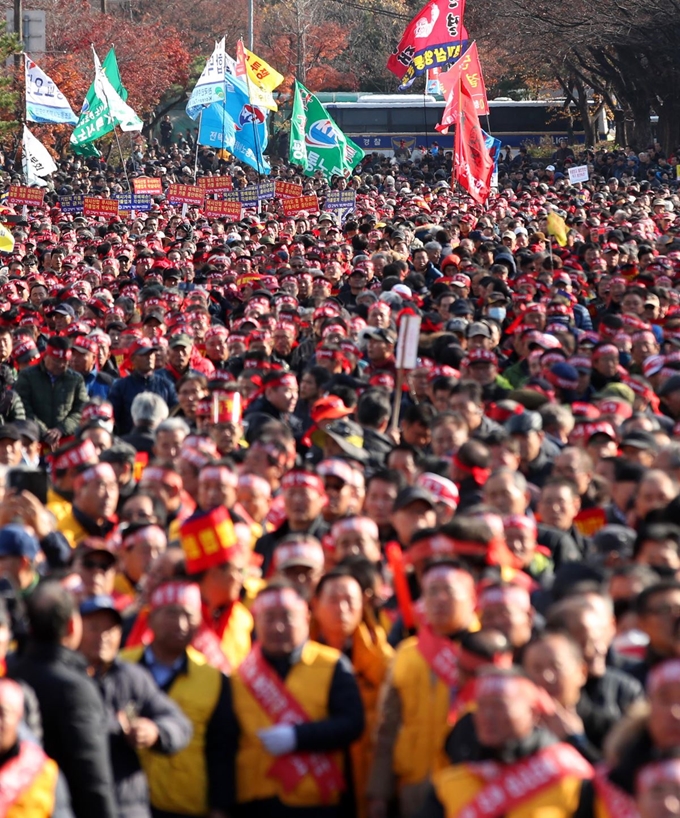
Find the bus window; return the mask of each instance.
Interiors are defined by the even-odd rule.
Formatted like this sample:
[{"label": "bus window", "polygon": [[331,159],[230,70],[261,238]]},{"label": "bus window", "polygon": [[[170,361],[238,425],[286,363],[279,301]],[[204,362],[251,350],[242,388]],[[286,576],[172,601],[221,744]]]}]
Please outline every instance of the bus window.
[{"label": "bus window", "polygon": [[[356,108],[343,108],[329,111],[342,131],[349,134],[372,133],[388,133],[388,108],[366,107],[358,107]],[[335,114],[341,111],[342,117],[336,118]]]},{"label": "bus window", "polygon": [[425,112],[427,109],[419,107],[396,107],[391,109],[391,133],[398,134],[416,133],[421,134],[425,132]]}]

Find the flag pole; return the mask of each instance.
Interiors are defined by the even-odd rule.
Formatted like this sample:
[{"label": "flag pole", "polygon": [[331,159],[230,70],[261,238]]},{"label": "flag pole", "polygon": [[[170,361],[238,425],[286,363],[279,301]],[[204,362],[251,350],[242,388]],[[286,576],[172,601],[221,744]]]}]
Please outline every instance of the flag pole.
[{"label": "flag pole", "polygon": [[[257,152],[257,165],[258,181],[260,181],[262,176],[261,167],[262,154],[259,143],[259,138],[257,130],[257,125],[256,118],[253,114],[251,118],[252,122],[255,148]],[[245,48],[241,37],[241,43],[243,50],[246,83],[249,102],[252,108],[253,104],[251,97],[251,87],[248,70],[247,59],[245,56]]]},{"label": "flag pole", "polygon": [[131,192],[131,188],[128,176],[126,165],[122,151],[122,149],[117,130],[116,126],[114,124],[114,133],[116,140],[117,144],[122,165],[123,172],[126,180],[128,192]]},{"label": "flag pole", "polygon": [[194,172],[194,182],[197,178],[198,164],[198,159],[200,139],[200,132],[202,124],[202,120],[203,112],[204,108],[202,107],[199,113],[198,130],[196,141],[195,151]]}]

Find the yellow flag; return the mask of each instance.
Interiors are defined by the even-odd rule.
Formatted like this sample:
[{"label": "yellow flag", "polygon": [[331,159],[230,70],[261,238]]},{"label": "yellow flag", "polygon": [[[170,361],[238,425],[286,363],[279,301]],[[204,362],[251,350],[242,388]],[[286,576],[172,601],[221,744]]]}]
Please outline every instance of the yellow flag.
[{"label": "yellow flag", "polygon": [[9,230],[4,225],[0,224],[0,252],[12,252],[14,248],[15,244],[14,238]]},{"label": "yellow flag", "polygon": [[252,83],[259,87],[271,92],[277,88],[284,80],[284,76],[271,67],[262,59],[244,47],[245,54],[249,78]]},{"label": "yellow flag", "polygon": [[559,246],[563,247],[567,245],[567,228],[564,219],[554,212],[547,215],[547,230],[549,235],[554,236]]}]

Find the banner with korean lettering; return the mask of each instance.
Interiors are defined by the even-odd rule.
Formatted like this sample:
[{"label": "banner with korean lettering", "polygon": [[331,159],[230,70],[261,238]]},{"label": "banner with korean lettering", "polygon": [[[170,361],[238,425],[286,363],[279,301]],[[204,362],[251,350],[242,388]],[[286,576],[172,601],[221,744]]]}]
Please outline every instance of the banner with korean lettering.
[{"label": "banner with korean lettering", "polygon": [[177,184],[172,183],[168,188],[167,193],[167,200],[172,204],[186,204],[192,206],[202,206],[205,192],[200,187],[191,185]]},{"label": "banner with korean lettering", "polygon": [[295,198],[285,199],[282,204],[284,216],[292,216],[302,211],[309,213],[319,213],[319,204],[317,195],[315,194]]},{"label": "banner with korean lettering", "polygon": [[7,204],[14,205],[39,207],[43,205],[44,193],[42,189],[19,185],[10,185],[7,200]]},{"label": "banner with korean lettering", "polygon": [[324,211],[345,211],[354,210],[356,205],[356,192],[353,190],[346,190],[342,191],[331,191],[327,196],[324,205]]},{"label": "banner with korean lettering", "polygon": [[242,217],[242,205],[240,201],[225,201],[206,199],[204,207],[204,212],[207,218],[226,218],[233,221],[239,221]]},{"label": "banner with korean lettering", "polygon": [[275,193],[277,198],[294,198],[302,196],[303,189],[302,185],[284,181],[276,181]]},{"label": "banner with korean lettering", "polygon": [[429,70],[452,65],[462,54],[467,43],[468,35],[464,25],[465,0],[430,0],[425,6],[412,20],[407,27],[399,43],[388,60],[387,67],[400,81],[400,90],[410,87],[414,80]]},{"label": "banner with korean lettering", "polygon": [[204,190],[206,194],[216,193],[226,191],[231,191],[233,188],[233,181],[231,176],[214,176],[210,177],[200,177],[197,181],[197,185]]},{"label": "banner with korean lettering", "polygon": [[116,196],[119,204],[119,209],[123,211],[130,211],[147,212],[151,210],[152,199],[150,194],[142,193],[143,194],[133,193],[121,193]]},{"label": "banner with korean lettering", "polygon": [[492,177],[494,169],[494,162],[486,146],[486,142],[475,106],[465,87],[461,85],[461,123],[456,129],[454,144],[454,157],[453,178],[478,204],[484,204],[490,194]]},{"label": "banner with korean lettering", "polygon": [[161,179],[152,177],[137,177],[132,179],[133,191],[140,194],[162,195],[163,192]]},{"label": "banner with korean lettering", "polygon": [[474,41],[454,66],[447,71],[439,75],[439,82],[443,89],[446,100],[446,104],[441,123],[435,126],[436,130],[444,134],[448,133],[448,128],[457,121],[460,104],[459,99],[459,90],[461,86],[465,86],[467,93],[471,98],[479,116],[489,116],[489,108],[484,80],[476,44]]},{"label": "banner with korean lettering", "polygon": [[83,204],[83,213],[86,216],[111,218],[113,216],[117,216],[119,211],[119,205],[118,200],[103,198],[85,196]]},{"label": "banner with korean lettering", "polygon": [[60,210],[65,214],[69,214],[73,215],[82,213],[84,205],[84,196],[81,194],[59,195],[58,202]]}]

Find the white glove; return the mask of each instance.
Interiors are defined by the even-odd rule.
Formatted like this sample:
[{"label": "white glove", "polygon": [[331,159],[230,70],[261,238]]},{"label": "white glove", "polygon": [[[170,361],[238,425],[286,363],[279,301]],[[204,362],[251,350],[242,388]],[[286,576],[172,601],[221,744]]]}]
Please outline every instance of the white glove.
[{"label": "white glove", "polygon": [[288,725],[278,725],[270,728],[258,731],[258,735],[268,753],[275,756],[280,756],[293,752],[296,746],[296,734],[294,726]]}]

